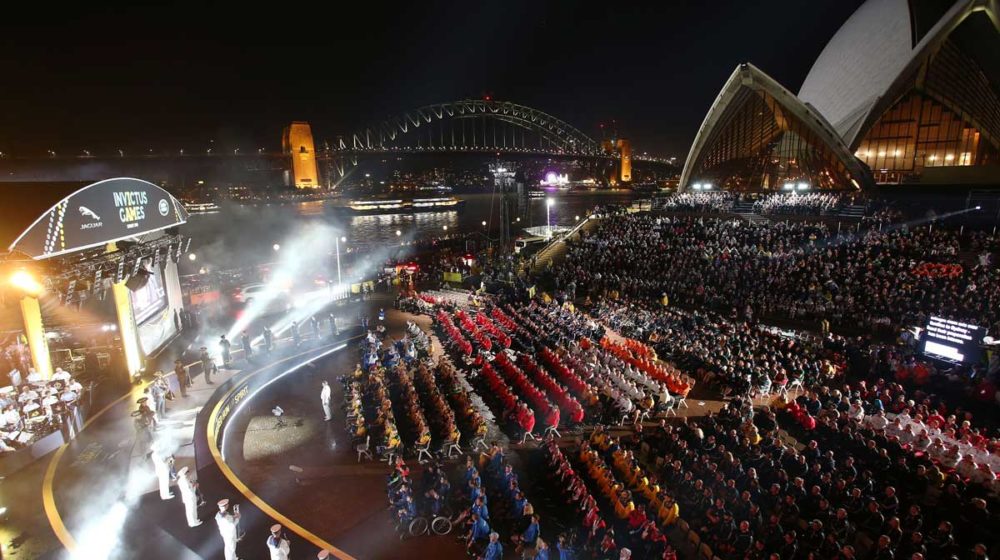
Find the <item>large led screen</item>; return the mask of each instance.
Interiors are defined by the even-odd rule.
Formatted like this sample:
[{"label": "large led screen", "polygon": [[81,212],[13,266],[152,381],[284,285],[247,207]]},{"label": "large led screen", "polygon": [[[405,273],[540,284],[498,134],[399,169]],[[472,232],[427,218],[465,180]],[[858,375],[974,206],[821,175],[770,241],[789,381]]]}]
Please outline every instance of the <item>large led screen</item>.
[{"label": "large led screen", "polygon": [[176,332],[176,328],[172,311],[168,302],[162,270],[158,266],[152,272],[145,286],[129,293],[135,318],[141,347],[144,353],[151,354],[163,346]]},{"label": "large led screen", "polygon": [[931,357],[956,362],[970,363],[980,360],[982,355],[981,343],[987,330],[979,326],[935,316],[931,316],[926,326],[926,331],[922,343],[922,349],[924,354]]}]

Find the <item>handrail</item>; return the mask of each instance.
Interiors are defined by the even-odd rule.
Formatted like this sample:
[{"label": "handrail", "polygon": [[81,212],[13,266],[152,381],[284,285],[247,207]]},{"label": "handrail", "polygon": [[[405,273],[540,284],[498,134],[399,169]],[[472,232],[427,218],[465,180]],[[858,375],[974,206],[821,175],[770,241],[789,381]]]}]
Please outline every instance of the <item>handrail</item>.
[{"label": "handrail", "polygon": [[579,223],[566,233],[560,236],[553,236],[552,240],[538,251],[535,255],[540,256],[554,247],[559,243],[565,243],[565,240],[577,233],[586,223],[592,219],[595,219],[596,214],[588,214]]}]

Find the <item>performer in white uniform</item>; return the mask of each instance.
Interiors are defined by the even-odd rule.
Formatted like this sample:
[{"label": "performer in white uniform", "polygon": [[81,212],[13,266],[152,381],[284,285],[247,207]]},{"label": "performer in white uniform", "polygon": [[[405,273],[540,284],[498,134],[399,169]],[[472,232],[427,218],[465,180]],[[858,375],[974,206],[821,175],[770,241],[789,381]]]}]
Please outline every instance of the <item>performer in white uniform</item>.
[{"label": "performer in white uniform", "polygon": [[178,485],[185,510],[186,519],[189,527],[195,527],[201,525],[202,521],[198,518],[197,511],[197,505],[198,501],[193,483],[188,475],[188,467],[182,467],[178,473]]},{"label": "performer in white uniform", "polygon": [[328,382],[325,379],[322,383],[321,396],[321,401],[324,412],[324,420],[329,422],[332,418],[332,414],[330,405],[332,392]]},{"label": "performer in white uniform", "polygon": [[238,512],[230,513],[228,511],[229,499],[223,499],[218,502],[219,511],[215,517],[224,545],[225,560],[238,560],[236,553],[236,548],[238,537],[238,530],[237,526],[240,516]]},{"label": "performer in white uniform", "polygon": [[271,534],[267,540],[267,544],[271,560],[289,560],[290,550],[290,542],[283,532],[281,524],[275,524],[270,528]]},{"label": "performer in white uniform", "polygon": [[175,496],[170,490],[170,478],[169,467],[165,459],[161,454],[160,449],[154,449],[151,454],[151,458],[154,466],[154,470],[159,484],[159,492],[162,500],[167,500],[171,499]]}]

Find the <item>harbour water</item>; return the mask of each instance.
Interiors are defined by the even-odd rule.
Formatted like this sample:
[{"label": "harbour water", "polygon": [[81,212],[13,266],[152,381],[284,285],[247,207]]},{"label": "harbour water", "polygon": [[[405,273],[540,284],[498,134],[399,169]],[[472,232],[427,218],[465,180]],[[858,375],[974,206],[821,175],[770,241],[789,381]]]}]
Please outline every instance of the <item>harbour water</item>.
[{"label": "harbour water", "polygon": [[[199,256],[197,261],[182,261],[182,273],[193,273],[206,264],[223,269],[264,263],[274,259],[273,245],[288,245],[303,227],[319,224],[330,227],[330,231],[347,238],[343,251],[362,251],[401,244],[418,239],[482,233],[496,239],[500,231],[500,199],[490,194],[457,195],[467,202],[460,211],[429,213],[351,216],[338,211],[334,207],[338,202],[330,200],[298,203],[251,206],[237,205],[223,205],[218,213],[193,214],[182,232],[192,238],[191,252]],[[521,228],[546,225],[547,215],[553,225],[571,225],[598,205],[628,205],[635,196],[629,191],[599,191],[595,192],[555,192],[550,194],[554,204],[547,208],[545,198],[530,199],[527,215],[511,230],[517,236]]]}]

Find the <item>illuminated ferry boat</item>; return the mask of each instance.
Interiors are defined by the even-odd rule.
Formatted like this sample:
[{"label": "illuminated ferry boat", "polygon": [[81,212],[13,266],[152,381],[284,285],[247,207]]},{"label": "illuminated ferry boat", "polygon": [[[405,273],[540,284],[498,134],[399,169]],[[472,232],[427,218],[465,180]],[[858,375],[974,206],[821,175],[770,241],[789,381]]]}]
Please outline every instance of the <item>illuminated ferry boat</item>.
[{"label": "illuminated ferry boat", "polygon": [[212,202],[194,203],[196,202],[184,202],[183,205],[186,211],[190,214],[211,213],[215,213],[220,211],[220,207],[216,203]]},{"label": "illuminated ferry boat", "polygon": [[353,214],[365,215],[370,214],[402,214],[424,212],[443,212],[459,210],[466,202],[455,197],[437,197],[435,198],[391,199],[361,199],[351,200],[346,206],[338,207]]}]

